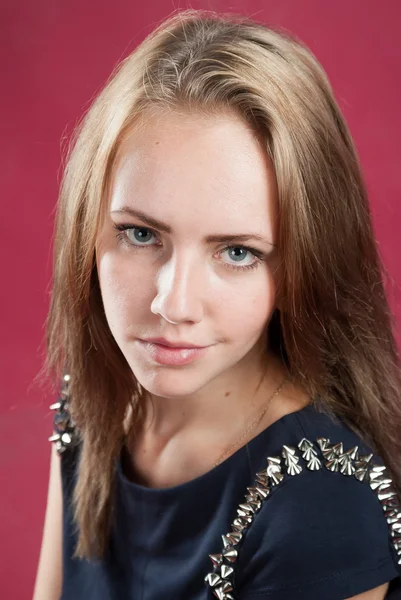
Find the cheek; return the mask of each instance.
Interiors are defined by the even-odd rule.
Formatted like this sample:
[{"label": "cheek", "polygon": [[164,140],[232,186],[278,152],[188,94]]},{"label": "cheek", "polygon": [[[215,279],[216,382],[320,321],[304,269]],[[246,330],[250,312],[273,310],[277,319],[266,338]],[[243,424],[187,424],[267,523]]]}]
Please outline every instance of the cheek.
[{"label": "cheek", "polygon": [[275,307],[276,295],[276,288],[274,280],[269,269],[265,268],[258,274],[237,282],[237,285],[229,290],[223,286],[215,296],[214,303],[218,308],[220,317],[220,323],[229,336],[236,339],[258,337],[270,318]]},{"label": "cheek", "polygon": [[99,256],[97,262],[97,266],[100,288],[105,312],[108,323],[113,335],[118,338],[129,333],[129,328],[140,316],[141,309],[145,310],[146,278],[137,265],[134,269],[128,267],[128,272],[124,259],[112,252],[107,252]]}]

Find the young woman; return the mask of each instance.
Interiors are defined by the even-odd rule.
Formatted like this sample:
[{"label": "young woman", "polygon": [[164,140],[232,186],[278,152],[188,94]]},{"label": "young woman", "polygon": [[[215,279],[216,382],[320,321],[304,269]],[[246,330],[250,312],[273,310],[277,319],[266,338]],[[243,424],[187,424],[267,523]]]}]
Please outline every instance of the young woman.
[{"label": "young woman", "polygon": [[55,413],[49,497],[34,600],[176,599],[305,600],[378,600],[396,597],[401,567],[400,371],[367,198],[353,143],[322,67],[305,47],[290,36],[243,18],[191,10],[174,15],[156,29],[117,69],[84,118],[69,157],[59,201],[56,229],[53,291],[48,323],[48,368],[63,381]]}]

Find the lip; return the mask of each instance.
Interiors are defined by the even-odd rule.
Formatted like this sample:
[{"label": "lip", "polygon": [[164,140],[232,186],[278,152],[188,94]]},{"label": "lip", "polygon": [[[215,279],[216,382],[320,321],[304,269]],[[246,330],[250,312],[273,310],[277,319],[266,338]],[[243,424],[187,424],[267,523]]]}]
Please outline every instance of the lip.
[{"label": "lip", "polygon": [[180,349],[197,348],[202,348],[207,346],[198,346],[185,341],[179,342],[171,342],[164,338],[160,337],[158,338],[147,338],[140,341],[143,341],[158,344],[168,347]]},{"label": "lip", "polygon": [[201,347],[171,347],[145,340],[138,339],[139,344],[151,359],[161,365],[180,366],[190,363],[204,356],[208,350],[209,346]]}]

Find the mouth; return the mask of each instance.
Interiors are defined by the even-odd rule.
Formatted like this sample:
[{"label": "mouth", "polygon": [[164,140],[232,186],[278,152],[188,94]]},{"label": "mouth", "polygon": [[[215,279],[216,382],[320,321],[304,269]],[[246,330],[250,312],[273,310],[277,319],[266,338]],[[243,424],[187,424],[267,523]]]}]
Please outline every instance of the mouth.
[{"label": "mouth", "polygon": [[147,340],[142,340],[138,339],[139,343],[141,347],[151,359],[158,364],[174,366],[181,366],[192,362],[200,358],[206,354],[210,346],[198,347],[172,347],[156,342],[151,342]]},{"label": "mouth", "polygon": [[164,338],[147,338],[140,341],[148,342],[166,347],[178,349],[190,349],[195,348],[199,349],[207,346],[196,345],[186,341],[176,342],[170,341]]}]

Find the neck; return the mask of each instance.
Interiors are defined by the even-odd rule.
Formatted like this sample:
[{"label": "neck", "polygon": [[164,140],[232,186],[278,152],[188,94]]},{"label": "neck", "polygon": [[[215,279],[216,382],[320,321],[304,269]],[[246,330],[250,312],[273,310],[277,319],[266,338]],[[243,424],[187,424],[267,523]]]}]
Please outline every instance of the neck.
[{"label": "neck", "polygon": [[[133,428],[127,441],[129,458],[126,468],[131,479],[148,487],[163,488],[184,483],[210,470],[219,458],[263,410],[270,397],[287,375],[286,369],[276,358],[267,355],[250,377],[249,368],[237,365],[224,386],[221,382],[208,385],[206,390],[184,397],[165,398],[150,395],[146,396],[145,411],[137,428]],[[309,402],[307,395],[289,381],[280,393],[276,396],[261,420],[241,443],[242,446],[279,418],[302,407]],[[238,450],[239,446],[233,449],[229,454]]]},{"label": "neck", "polygon": [[146,392],[144,396],[144,416],[142,434],[167,441],[184,432],[200,432],[211,438],[221,437],[221,431],[225,432],[225,438],[230,436],[231,429],[234,434],[249,423],[263,407],[271,395],[285,377],[285,368],[272,354],[266,354],[255,364],[255,356],[249,357],[227,373],[223,379],[213,380],[199,390],[189,395],[170,397],[157,396]]}]

